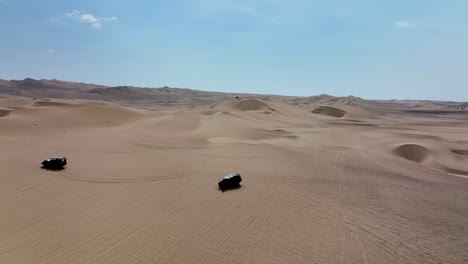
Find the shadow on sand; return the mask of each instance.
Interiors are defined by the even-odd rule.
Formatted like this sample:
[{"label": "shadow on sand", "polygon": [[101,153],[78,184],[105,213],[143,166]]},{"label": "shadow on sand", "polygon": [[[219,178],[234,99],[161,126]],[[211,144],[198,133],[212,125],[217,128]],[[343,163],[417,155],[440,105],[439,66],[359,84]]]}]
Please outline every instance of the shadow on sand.
[{"label": "shadow on sand", "polygon": [[65,169],[66,168],[51,168],[42,166],[41,169],[47,170],[50,171],[61,171]]},{"label": "shadow on sand", "polygon": [[231,187],[223,190],[222,191],[219,187],[218,190],[224,192],[230,191],[237,190],[243,187],[241,186],[243,185],[238,185],[240,186]]}]

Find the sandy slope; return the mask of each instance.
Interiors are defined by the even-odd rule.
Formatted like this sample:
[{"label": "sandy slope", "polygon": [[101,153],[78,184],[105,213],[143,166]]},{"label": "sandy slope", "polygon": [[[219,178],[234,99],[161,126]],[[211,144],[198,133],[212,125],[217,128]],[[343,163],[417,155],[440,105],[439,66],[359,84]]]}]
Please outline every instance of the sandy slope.
[{"label": "sandy slope", "polygon": [[[432,114],[384,112],[383,108],[353,100],[330,103],[316,101],[293,105],[271,98],[232,98],[212,105],[191,110],[172,108],[150,111],[111,104],[76,100],[40,102],[16,97],[0,97],[0,263],[312,263],[468,263],[468,178],[468,117],[463,114]],[[217,181],[229,172],[240,172],[244,179],[242,188],[222,193],[217,190]],[[42,159],[58,155],[68,156],[69,164],[64,171],[48,171],[38,168]],[[314,114],[313,109],[324,106],[325,110]]]}]

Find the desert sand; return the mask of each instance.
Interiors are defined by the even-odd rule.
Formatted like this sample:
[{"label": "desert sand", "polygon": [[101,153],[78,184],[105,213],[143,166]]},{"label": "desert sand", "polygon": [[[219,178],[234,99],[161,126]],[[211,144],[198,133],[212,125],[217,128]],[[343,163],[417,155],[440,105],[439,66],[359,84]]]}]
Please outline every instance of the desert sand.
[{"label": "desert sand", "polygon": [[[169,97],[157,102],[149,102],[137,97],[124,101],[103,100],[108,88],[88,85],[84,90],[102,89],[79,97],[64,91],[61,99],[42,90],[39,97],[28,88],[19,93],[0,93],[0,263],[61,263],[393,263],[468,263],[468,111],[447,104],[368,101],[354,97],[337,98],[328,96],[290,99],[267,96],[239,96],[214,94],[204,97],[185,90],[161,90],[156,93],[177,93],[178,97]],[[224,192],[218,191],[217,182],[230,172],[238,172],[243,176],[242,188]],[[62,172],[40,169],[40,162],[49,156],[67,156],[69,165]]]}]

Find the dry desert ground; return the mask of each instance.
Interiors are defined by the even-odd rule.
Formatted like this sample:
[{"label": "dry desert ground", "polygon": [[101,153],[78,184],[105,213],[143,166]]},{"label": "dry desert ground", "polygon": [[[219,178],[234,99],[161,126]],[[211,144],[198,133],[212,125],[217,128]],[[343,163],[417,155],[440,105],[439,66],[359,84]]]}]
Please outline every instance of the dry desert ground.
[{"label": "dry desert ground", "polygon": [[[78,263],[292,263],[468,263],[468,113],[463,111],[440,111],[437,105],[428,103],[422,111],[405,111],[411,102],[395,103],[372,102],[350,97],[338,100],[322,96],[313,100],[286,101],[275,97],[230,97],[211,104],[196,104],[192,106],[139,104],[137,100],[126,104],[82,99],[36,99],[14,95],[0,96],[0,263]],[[230,172],[239,172],[243,178],[241,188],[224,192],[218,190],[217,182]],[[40,169],[42,159],[62,155],[69,159],[65,170],[53,171]]]}]

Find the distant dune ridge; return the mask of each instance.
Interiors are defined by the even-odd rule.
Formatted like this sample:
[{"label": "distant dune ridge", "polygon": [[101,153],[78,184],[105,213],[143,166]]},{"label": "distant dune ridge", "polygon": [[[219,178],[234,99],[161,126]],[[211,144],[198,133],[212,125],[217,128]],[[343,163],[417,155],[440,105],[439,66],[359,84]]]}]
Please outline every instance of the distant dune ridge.
[{"label": "distant dune ridge", "polygon": [[[210,92],[164,87],[159,88],[115,87],[50,80],[25,79],[21,81],[0,81],[0,231],[0,263],[314,263],[464,263],[468,258],[468,164],[468,112],[464,108],[467,103],[392,100],[388,101],[367,100],[353,96],[337,97],[326,95],[301,97]],[[222,193],[217,188],[217,182],[232,172],[242,174],[241,188]],[[67,156],[68,165],[61,171],[49,171],[39,168],[43,158]]]},{"label": "distant dune ridge", "polygon": [[140,88],[129,86],[125,86],[111,87],[99,85],[70,82],[55,80],[40,80],[26,79],[19,81],[15,80],[11,81],[0,80],[0,93],[28,97],[66,99],[83,99],[94,100],[117,101],[130,101],[134,100],[141,101],[151,101],[159,103],[176,103],[181,104],[185,103],[192,104],[208,104],[213,103],[225,97],[224,93],[209,92],[186,89],[164,87],[156,88]]},{"label": "distant dune ridge", "polygon": [[[152,101],[156,103],[175,104],[182,104],[203,105],[214,104],[227,98],[256,96],[261,99],[263,95],[230,93],[212,92],[203,91],[181,88],[162,87],[158,88],[142,88],[130,86],[121,86],[113,87],[101,85],[55,80],[37,80],[28,78],[23,80],[0,80],[0,94],[14,95],[26,97],[66,99],[81,99],[115,101]],[[468,103],[426,101],[422,100],[386,100],[371,101],[352,96],[342,97],[336,97],[322,94],[318,96],[302,97],[269,95],[276,98],[280,98],[289,102],[300,106],[317,105],[334,105],[349,106],[363,108],[372,108],[376,105],[383,104],[387,106],[400,107],[403,105],[409,110],[434,111],[439,110],[464,111]],[[250,104],[244,99],[237,103],[246,104]]]}]

